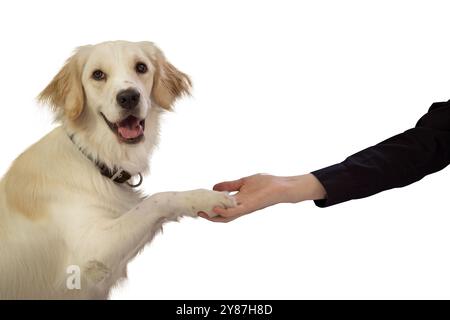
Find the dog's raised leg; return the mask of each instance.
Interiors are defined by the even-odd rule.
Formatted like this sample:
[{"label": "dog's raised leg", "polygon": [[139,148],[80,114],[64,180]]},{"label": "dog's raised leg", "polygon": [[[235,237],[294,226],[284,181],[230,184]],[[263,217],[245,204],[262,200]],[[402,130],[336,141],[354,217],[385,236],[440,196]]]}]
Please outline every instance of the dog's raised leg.
[{"label": "dog's raised leg", "polygon": [[146,243],[150,241],[165,221],[173,221],[184,215],[195,217],[199,211],[210,212],[214,206],[231,207],[235,206],[235,200],[226,193],[200,189],[183,192],[164,192],[153,195],[145,199],[135,207],[118,218],[99,221],[93,226],[83,240],[87,250],[82,250],[88,254],[81,258],[83,278],[90,285],[97,285],[102,286],[101,282],[105,281],[104,285],[109,286],[108,281],[109,275],[124,267],[128,262]]}]

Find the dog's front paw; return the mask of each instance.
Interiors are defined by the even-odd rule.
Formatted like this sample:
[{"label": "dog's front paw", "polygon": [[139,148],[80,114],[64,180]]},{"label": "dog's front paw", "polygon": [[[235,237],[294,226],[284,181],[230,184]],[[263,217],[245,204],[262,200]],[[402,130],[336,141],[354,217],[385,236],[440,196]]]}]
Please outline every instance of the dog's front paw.
[{"label": "dog's front paw", "polygon": [[205,212],[208,216],[213,217],[217,215],[213,211],[214,207],[230,208],[236,206],[236,202],[235,198],[231,196],[226,192],[221,192],[213,191],[205,189],[194,190],[185,192],[186,207],[188,207],[189,215],[195,217],[197,216],[199,212]]}]

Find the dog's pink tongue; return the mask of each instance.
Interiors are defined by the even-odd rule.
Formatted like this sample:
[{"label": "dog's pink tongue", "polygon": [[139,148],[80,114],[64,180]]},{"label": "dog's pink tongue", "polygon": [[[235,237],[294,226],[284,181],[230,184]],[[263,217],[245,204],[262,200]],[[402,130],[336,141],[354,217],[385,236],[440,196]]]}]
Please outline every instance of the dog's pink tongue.
[{"label": "dog's pink tongue", "polygon": [[143,128],[139,122],[139,119],[133,117],[132,119],[128,118],[119,124],[118,128],[118,132],[123,138],[127,139],[131,139],[136,138],[143,134]]}]

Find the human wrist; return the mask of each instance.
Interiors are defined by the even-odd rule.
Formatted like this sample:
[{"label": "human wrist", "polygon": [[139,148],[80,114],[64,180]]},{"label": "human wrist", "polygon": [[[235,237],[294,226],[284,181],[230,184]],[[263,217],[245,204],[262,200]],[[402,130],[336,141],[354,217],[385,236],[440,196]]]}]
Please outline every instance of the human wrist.
[{"label": "human wrist", "polygon": [[326,198],[326,191],[323,186],[320,182],[312,173],[302,175],[290,177],[285,177],[285,193],[286,197],[284,202],[295,203],[307,200],[317,200]]}]

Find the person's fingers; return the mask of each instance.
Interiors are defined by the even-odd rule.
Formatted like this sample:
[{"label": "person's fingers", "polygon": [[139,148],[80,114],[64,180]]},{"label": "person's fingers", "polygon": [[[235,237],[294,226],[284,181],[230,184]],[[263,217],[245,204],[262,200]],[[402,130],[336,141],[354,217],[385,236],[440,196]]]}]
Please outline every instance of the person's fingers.
[{"label": "person's fingers", "polygon": [[204,212],[198,212],[198,214],[197,212],[198,216],[208,220],[210,220],[210,217]]},{"label": "person's fingers", "polygon": [[214,222],[225,223],[235,220],[238,217],[229,217],[215,216],[217,217],[208,218],[207,220]]},{"label": "person's fingers", "polygon": [[237,180],[231,181],[227,181],[219,183],[215,185],[214,184],[213,190],[218,191],[238,191],[242,186],[244,182],[244,181],[242,178]]},{"label": "person's fingers", "polygon": [[246,207],[240,206],[238,204],[238,206],[231,208],[227,208],[217,207],[213,208],[213,211],[214,213],[226,218],[231,217],[238,216],[242,215],[246,213],[245,208]]},{"label": "person's fingers", "polygon": [[237,218],[238,217],[224,217],[220,216],[210,217],[205,213],[203,212],[199,212],[198,215],[200,217],[213,222],[219,222],[224,223],[229,222]]}]

